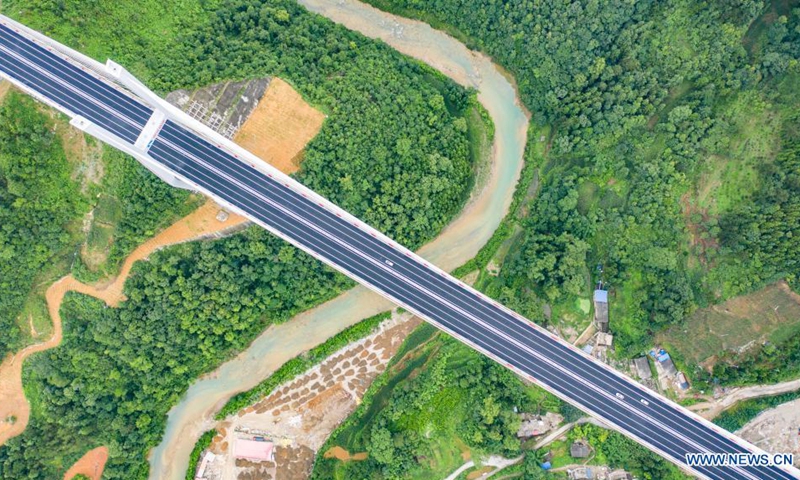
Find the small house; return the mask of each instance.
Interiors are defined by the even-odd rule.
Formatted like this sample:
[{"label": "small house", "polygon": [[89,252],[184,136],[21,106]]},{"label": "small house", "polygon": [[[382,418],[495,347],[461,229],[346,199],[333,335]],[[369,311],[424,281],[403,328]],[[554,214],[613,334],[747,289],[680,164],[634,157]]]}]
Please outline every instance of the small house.
[{"label": "small house", "polygon": [[657,353],[656,358],[664,373],[670,376],[674,376],[678,374],[677,368],[675,366],[668,353],[662,349]]},{"label": "small house", "polygon": [[589,445],[582,441],[576,441],[571,444],[570,449],[570,455],[574,458],[587,458],[590,454],[590,450]]}]

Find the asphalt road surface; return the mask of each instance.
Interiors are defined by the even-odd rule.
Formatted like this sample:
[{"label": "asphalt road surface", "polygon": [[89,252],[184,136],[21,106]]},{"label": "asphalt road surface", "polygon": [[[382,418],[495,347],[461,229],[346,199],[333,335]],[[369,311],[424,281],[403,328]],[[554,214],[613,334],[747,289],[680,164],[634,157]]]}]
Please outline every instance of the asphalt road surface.
[{"label": "asphalt road surface", "polygon": [[[174,120],[166,120],[146,153],[189,183],[248,214],[254,221],[325,261],[510,368],[545,387],[675,461],[683,464],[686,452],[748,452],[752,447],[634,382],[441,271],[360,222],[325,204],[283,177],[263,173]],[[125,93],[46,48],[17,33],[0,19],[0,71],[5,77],[52,100],[68,115],[83,117],[127,143],[134,144],[155,108]],[[777,467],[696,467],[695,472],[712,479],[782,479],[799,478]]]}]

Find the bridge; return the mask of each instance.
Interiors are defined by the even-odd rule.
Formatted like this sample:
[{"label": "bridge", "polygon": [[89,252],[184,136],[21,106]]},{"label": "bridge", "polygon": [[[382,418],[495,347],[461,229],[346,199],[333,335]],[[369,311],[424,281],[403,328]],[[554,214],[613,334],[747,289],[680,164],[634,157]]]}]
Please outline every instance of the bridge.
[{"label": "bridge", "polygon": [[363,284],[520,375],[700,477],[712,479],[800,479],[800,471],[790,466],[740,467],[687,466],[686,453],[766,453],[648,389],[446,273],[396,242],[161,99],[115,62],[100,63],[6,17],[0,15],[0,75],[35,98],[69,116],[72,125],[137,159],[170,185],[201,192],[346,275]]}]

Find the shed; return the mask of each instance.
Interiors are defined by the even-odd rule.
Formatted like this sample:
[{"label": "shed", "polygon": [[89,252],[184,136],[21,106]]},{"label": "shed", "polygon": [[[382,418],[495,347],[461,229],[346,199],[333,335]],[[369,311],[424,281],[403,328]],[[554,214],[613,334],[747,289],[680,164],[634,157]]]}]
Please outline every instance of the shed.
[{"label": "shed", "polygon": [[598,289],[594,291],[594,320],[601,332],[608,332],[608,291]]},{"label": "shed", "polygon": [[687,390],[689,387],[688,381],[684,373],[682,372],[678,372],[677,377],[677,381],[679,388],[683,390]]},{"label": "shed", "polygon": [[634,359],[634,364],[637,374],[640,379],[647,379],[652,377],[652,373],[649,362],[646,356],[644,356]]},{"label": "shed", "polygon": [[235,458],[241,458],[256,461],[269,461],[274,460],[273,455],[274,444],[271,442],[259,441],[237,438],[235,442],[234,451]]},{"label": "shed", "polygon": [[585,442],[581,441],[576,441],[571,444],[570,449],[570,455],[574,458],[587,458],[590,454],[590,448]]}]

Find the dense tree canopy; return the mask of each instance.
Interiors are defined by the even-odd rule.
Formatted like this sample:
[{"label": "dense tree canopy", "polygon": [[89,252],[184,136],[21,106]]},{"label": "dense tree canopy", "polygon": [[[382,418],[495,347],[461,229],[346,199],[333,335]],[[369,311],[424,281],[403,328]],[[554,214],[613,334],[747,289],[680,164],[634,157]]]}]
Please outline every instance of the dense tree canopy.
[{"label": "dense tree canopy", "polygon": [[397,54],[388,47],[368,40],[319,17],[305,13],[304,9],[291,1],[229,0],[215,15],[212,21],[198,32],[187,35],[169,68],[159,65],[154,83],[164,89],[189,85],[205,85],[224,78],[239,78],[268,73],[288,78],[313,104],[322,106],[330,115],[319,135],[307,147],[300,175],[300,180],[406,245],[416,247],[439,231],[464,202],[470,186],[472,173],[464,114],[469,102],[466,92],[430,69]]},{"label": "dense tree canopy", "polygon": [[55,478],[89,446],[108,445],[111,453],[104,478],[147,478],[146,452],[162,438],[167,412],[195,378],[239,350],[268,325],[286,319],[350,285],[348,280],[255,226],[246,232],[220,241],[186,244],[157,253],[150,262],[137,264],[125,290],[128,300],[117,309],[106,308],[100,301],[76,294],[67,295],[61,312],[66,324],[62,346],[35,357],[26,366],[25,376],[28,387],[36,392],[33,419],[22,436],[12,439],[0,451],[0,479]]},{"label": "dense tree canopy", "polygon": [[17,320],[35,277],[60,251],[69,246],[70,238],[65,226],[77,215],[80,202],[77,186],[70,180],[71,169],[58,138],[48,126],[46,115],[37,110],[32,100],[17,92],[10,92],[0,108],[0,359],[20,346],[21,336]]},{"label": "dense tree canopy", "polygon": [[[794,228],[790,204],[755,199],[763,206],[748,205],[752,193],[759,197],[786,193],[754,193],[760,177],[787,175],[797,164],[776,158],[798,155],[775,131],[797,131],[798,75],[800,10],[787,7],[788,3],[751,0],[696,2],[684,0],[655,1],[481,0],[368,0],[379,7],[420,18],[448,30],[489,54],[515,75],[522,99],[538,123],[551,131],[543,155],[528,157],[538,163],[538,195],[516,218],[523,231],[515,236],[497,279],[486,283],[487,292],[543,322],[542,304],[565,305],[587,294],[601,275],[595,274],[599,265],[612,294],[610,324],[622,353],[634,354],[645,348],[656,330],[682,321],[695,307],[750,290],[777,276],[797,274],[796,261],[800,248],[788,240]],[[532,135],[528,150],[537,149],[538,135]],[[763,243],[750,257],[744,254],[754,248],[753,242]],[[754,178],[737,174],[752,170]]]}]

